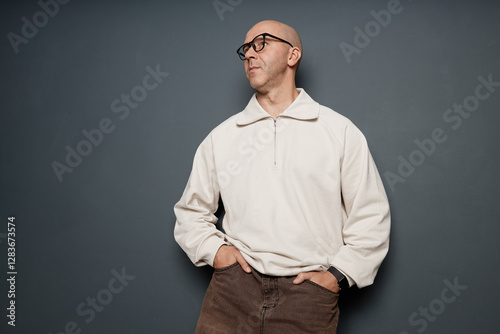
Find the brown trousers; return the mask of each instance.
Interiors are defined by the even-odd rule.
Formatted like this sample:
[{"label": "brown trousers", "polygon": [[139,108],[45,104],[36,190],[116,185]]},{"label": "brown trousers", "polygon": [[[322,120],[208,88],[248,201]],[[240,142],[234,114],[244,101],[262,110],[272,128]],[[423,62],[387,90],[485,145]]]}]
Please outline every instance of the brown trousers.
[{"label": "brown trousers", "polygon": [[295,276],[276,277],[261,274],[253,269],[251,273],[245,273],[237,262],[227,267],[215,270],[204,299],[195,334],[332,334],[336,333],[339,315],[338,300],[339,295],[311,281],[306,281],[298,285],[292,283]]}]

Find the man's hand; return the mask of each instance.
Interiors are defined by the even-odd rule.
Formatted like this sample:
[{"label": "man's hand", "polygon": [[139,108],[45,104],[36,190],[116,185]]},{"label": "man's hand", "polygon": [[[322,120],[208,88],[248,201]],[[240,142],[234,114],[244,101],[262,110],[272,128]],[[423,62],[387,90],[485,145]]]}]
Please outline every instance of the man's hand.
[{"label": "man's hand", "polygon": [[338,293],[340,290],[337,279],[334,275],[329,272],[321,272],[314,271],[310,272],[305,272],[299,273],[292,283],[296,284],[300,284],[306,280],[309,280],[322,286],[336,293]]},{"label": "man's hand", "polygon": [[214,260],[213,267],[217,269],[226,267],[237,262],[239,263],[242,268],[245,272],[250,273],[251,269],[250,267],[241,254],[238,249],[232,246],[222,245],[218,250],[215,256]]}]

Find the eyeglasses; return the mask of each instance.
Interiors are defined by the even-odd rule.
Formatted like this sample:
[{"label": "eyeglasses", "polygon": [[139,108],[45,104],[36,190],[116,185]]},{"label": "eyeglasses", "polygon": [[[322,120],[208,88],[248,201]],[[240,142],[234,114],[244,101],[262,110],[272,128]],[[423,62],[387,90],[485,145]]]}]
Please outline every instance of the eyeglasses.
[{"label": "eyeglasses", "polygon": [[258,52],[262,51],[266,44],[266,36],[276,39],[280,41],[288,44],[292,47],[294,46],[293,45],[287,41],[278,37],[272,35],[267,33],[263,33],[263,34],[258,35],[251,41],[240,46],[236,51],[242,61],[246,60],[246,56],[245,55],[248,50],[249,50],[251,46],[257,52]]}]

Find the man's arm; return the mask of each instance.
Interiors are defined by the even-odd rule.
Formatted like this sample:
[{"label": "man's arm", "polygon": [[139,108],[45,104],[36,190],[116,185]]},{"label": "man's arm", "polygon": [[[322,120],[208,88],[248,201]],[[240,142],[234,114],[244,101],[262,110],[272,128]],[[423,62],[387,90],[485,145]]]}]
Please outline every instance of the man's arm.
[{"label": "man's arm", "polygon": [[298,274],[293,283],[299,284],[306,280],[311,280],[335,292],[340,290],[338,279],[332,272],[339,273],[344,276],[349,286],[356,284],[359,288],[372,284],[378,269],[388,250],[390,226],[390,215],[388,202],[382,182],[370,153],[364,136],[352,123],[346,130],[344,155],[341,167],[341,187],[346,217],[342,232],[344,241],[344,246],[340,248],[332,263],[331,271],[321,272],[305,272]]},{"label": "man's arm", "polygon": [[341,167],[341,189],[346,217],[342,232],[343,234],[344,244],[334,258],[331,265],[346,275],[351,285],[355,283],[359,288],[372,284],[379,268],[388,251],[390,227],[390,209],[384,187],[370,152],[364,136],[354,125],[350,124],[346,129],[344,155]]},{"label": "man's arm", "polygon": [[198,266],[207,265],[213,265],[216,253],[222,245],[226,244],[224,238],[224,234],[215,227],[217,220],[215,213],[218,207],[219,194],[219,188],[213,155],[211,137],[209,134],[200,145],[197,150],[194,158],[192,170],[186,186],[181,198],[174,206],[174,211],[177,219],[174,231],[174,237],[177,242],[186,253],[193,263]]}]

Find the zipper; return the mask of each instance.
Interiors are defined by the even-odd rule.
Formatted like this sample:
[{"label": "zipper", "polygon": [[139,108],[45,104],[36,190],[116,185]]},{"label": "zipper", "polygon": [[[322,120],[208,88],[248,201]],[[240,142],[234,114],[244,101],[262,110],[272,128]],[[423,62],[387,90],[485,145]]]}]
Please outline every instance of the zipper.
[{"label": "zipper", "polygon": [[276,145],[277,147],[276,142],[276,130],[277,126],[276,125],[278,116],[276,119],[272,119],[274,120],[274,168],[276,168]]}]

